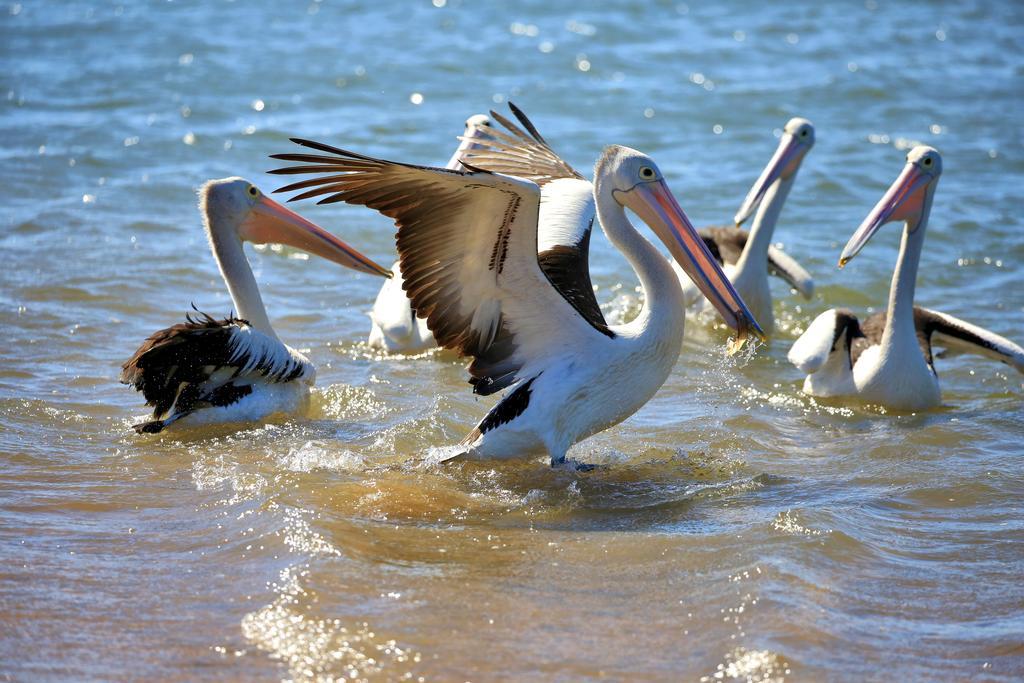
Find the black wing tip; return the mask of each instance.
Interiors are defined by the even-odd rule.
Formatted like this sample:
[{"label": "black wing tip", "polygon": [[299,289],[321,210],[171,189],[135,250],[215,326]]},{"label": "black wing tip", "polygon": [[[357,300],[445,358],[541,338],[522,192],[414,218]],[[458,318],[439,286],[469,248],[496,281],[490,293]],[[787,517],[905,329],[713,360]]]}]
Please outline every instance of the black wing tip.
[{"label": "black wing tip", "polygon": [[[374,161],[380,161],[372,157],[365,156],[360,154],[324,143],[297,137],[289,137],[290,141],[300,146],[349,158],[361,160]],[[284,160],[293,160],[287,158],[287,155],[271,155],[271,158],[276,158]]]},{"label": "black wing tip", "polygon": [[544,138],[539,132],[530,119],[526,116],[525,112],[509,100],[508,104],[509,108],[517,119],[538,142],[547,146],[548,144]]}]

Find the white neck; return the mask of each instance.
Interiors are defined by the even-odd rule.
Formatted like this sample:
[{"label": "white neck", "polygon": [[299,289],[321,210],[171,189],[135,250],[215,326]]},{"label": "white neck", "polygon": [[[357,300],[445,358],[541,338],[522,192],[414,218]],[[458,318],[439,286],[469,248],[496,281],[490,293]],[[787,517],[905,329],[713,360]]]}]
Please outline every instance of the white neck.
[{"label": "white neck", "polygon": [[888,316],[881,343],[883,350],[890,349],[900,341],[916,345],[916,332],[914,324],[913,307],[915,293],[917,272],[925,235],[925,230],[931,203],[931,192],[925,198],[920,217],[907,221],[902,234],[900,251],[891,283],[888,305]]},{"label": "white neck", "polygon": [[778,218],[795,179],[795,174],[787,178],[779,178],[767,189],[755,215],[744,249],[736,265],[734,279],[747,272],[764,272],[765,280],[767,276],[767,255]]},{"label": "white neck", "polygon": [[684,300],[680,283],[669,262],[656,248],[635,229],[626,216],[624,208],[613,198],[611,190],[603,189],[599,177],[595,182],[594,192],[598,219],[609,240],[625,257],[638,276],[645,295],[644,307],[633,321],[620,327],[638,335],[652,327],[663,325],[667,327],[666,332],[677,332],[681,341],[684,319]]},{"label": "white neck", "polygon": [[233,302],[236,316],[249,322],[252,327],[276,339],[277,337],[270,323],[253,273],[244,253],[242,241],[238,236],[235,226],[223,220],[219,220],[207,213],[205,223],[212,251]]}]

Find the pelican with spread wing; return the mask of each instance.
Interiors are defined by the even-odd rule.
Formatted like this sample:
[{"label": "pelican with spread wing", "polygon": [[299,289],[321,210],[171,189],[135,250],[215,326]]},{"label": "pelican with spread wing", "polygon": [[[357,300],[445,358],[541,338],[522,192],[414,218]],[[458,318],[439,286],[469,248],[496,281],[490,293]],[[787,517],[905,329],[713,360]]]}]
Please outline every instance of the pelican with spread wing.
[{"label": "pelican with spread wing", "polygon": [[293,141],[318,153],[273,154],[277,159],[301,164],[271,171],[286,174],[315,174],[278,191],[304,190],[292,200],[322,196],[319,203],[344,202],[370,207],[394,219],[405,290],[440,344],[473,359],[468,369],[476,394],[508,391],[459,445],[459,454],[488,458],[509,458],[547,452],[553,464],[563,462],[569,446],[625,419],[646,403],[666,380],[680,353],[685,316],[682,289],[670,263],[629,222],[624,209],[632,209],[655,233],[737,334],[737,346],[751,334],[764,338],[760,328],[671,194],[657,165],[648,156],[627,147],[609,146],[596,163],[591,193],[598,219],[610,242],[623,253],[636,272],[646,293],[644,309],[629,324],[610,326],[585,314],[565,289],[590,287],[566,274],[560,286],[541,268],[537,245],[540,221],[553,219],[544,212],[541,186],[529,179],[481,169],[465,158],[465,170],[433,168],[381,160],[308,140]]}]

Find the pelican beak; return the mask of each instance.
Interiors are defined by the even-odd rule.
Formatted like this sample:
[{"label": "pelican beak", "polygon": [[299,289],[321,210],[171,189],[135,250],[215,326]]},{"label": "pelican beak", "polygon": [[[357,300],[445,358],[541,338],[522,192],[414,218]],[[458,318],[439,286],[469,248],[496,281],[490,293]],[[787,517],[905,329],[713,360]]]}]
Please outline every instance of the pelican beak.
[{"label": "pelican beak", "polygon": [[909,221],[923,212],[926,189],[934,177],[922,172],[914,163],[908,163],[899,176],[853,234],[843,250],[837,264],[842,268],[857,255],[882,225],[894,221]]},{"label": "pelican beak", "polygon": [[244,221],[239,232],[243,239],[256,243],[279,243],[291,246],[361,272],[390,278],[392,273],[345,243],[329,232],[265,196],[261,196]]},{"label": "pelican beak", "polygon": [[628,191],[616,191],[617,199],[636,213],[659,237],[676,260],[701,291],[715,307],[728,325],[737,332],[736,340],[730,346],[730,354],[739,350],[750,333],[764,342],[765,336],[758,324],[677,202],[664,181],[655,180],[648,182],[643,182]]},{"label": "pelican beak", "polygon": [[788,179],[794,176],[799,168],[803,158],[811,146],[801,142],[792,134],[784,133],[774,155],[748,193],[733,219],[737,227],[747,220],[755,211],[771,185],[781,178]]}]

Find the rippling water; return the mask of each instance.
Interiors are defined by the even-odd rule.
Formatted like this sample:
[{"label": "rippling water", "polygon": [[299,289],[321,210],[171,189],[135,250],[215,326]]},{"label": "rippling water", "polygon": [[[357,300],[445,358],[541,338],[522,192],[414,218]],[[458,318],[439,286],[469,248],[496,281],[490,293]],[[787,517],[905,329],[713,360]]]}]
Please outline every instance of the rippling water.
[{"label": "rippling water", "polygon": [[[965,358],[940,363],[944,408],[907,417],[810,400],[798,392],[802,377],[784,361],[789,343],[818,312],[839,303],[864,311],[884,304],[900,230],[887,227],[846,271],[833,267],[840,247],[901,168],[906,148],[918,141],[936,146],[946,158],[919,278],[918,301],[1021,340],[1024,297],[1021,189],[1024,178],[1024,11],[1019,3],[713,3],[637,2],[603,10],[524,1],[486,7],[457,2],[361,3],[305,3],[25,3],[0,7],[2,180],[0,298],[0,673],[12,679],[319,680],[739,679],[744,680],[1010,680],[1024,676],[1023,377],[999,364]],[[818,295],[806,304],[775,283],[780,330],[773,346],[738,364],[721,360],[721,339],[693,325],[675,373],[651,403],[627,422],[574,448],[572,457],[606,466],[584,473],[551,470],[539,462],[433,468],[422,464],[429,449],[460,438],[490,403],[468,393],[460,363],[447,356],[377,358],[361,345],[378,281],[284,250],[250,252],[278,333],[319,365],[319,386],[306,419],[250,428],[141,439],[129,431],[142,402],[116,382],[118,367],[146,334],[179,319],[190,303],[219,314],[231,307],[198,224],[194,189],[206,178],[239,173],[273,190],[267,154],[288,150],[287,136],[302,134],[391,158],[441,164],[453,149],[464,117],[510,100],[522,105],[556,148],[584,171],[610,141],[637,147],[655,156],[689,215],[698,225],[726,221],[772,152],[779,129],[793,114],[812,118],[819,131],[775,236],[817,276]],[[360,208],[304,206],[300,209],[384,263],[394,254],[389,222]],[[636,279],[600,236],[593,259],[599,298],[613,318],[637,311]]]}]

